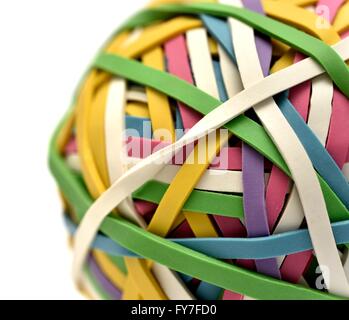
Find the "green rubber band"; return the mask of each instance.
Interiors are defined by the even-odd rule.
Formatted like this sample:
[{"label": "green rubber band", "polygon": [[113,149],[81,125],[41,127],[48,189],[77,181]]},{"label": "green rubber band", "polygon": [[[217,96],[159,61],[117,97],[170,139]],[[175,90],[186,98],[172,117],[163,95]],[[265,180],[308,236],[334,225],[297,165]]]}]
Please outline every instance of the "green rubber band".
[{"label": "green rubber band", "polygon": [[[128,59],[117,55],[102,53],[95,60],[94,67],[143,85],[153,88],[169,96],[186,104],[202,114],[206,115],[220,105],[220,101],[202,91],[189,83],[178,78],[166,72],[150,68],[137,61]],[[243,141],[247,143],[277,166],[289,176],[292,178],[289,170],[278,150],[262,126],[243,115],[242,115],[227,123],[224,127]],[[348,219],[349,212],[337,196],[320,175],[318,175],[321,186],[332,223],[335,222]]]},{"label": "green rubber band", "polygon": [[[150,233],[134,225],[121,217],[107,217],[99,230],[126,248],[144,257],[158,262],[174,270],[226,289],[258,299],[326,299],[341,299],[340,297],[292,284],[249,271],[216,259],[212,258],[179,245]],[[51,169],[63,193],[70,204],[74,207],[77,216],[80,221],[93,202],[86,188],[82,188],[78,177],[69,169],[64,160],[59,154],[56,141],[61,125],[57,131],[51,143],[49,161]]]},{"label": "green rubber band", "polygon": [[[184,205],[182,210],[203,214],[209,214],[241,219],[242,220],[244,219],[243,200],[241,196],[197,190],[193,190],[193,191]],[[169,185],[155,180],[151,180],[145,184],[131,195],[134,199],[146,201],[156,204],[159,204],[169,186]],[[75,177],[80,184],[80,188],[86,188],[81,175],[74,173]],[[234,207],[234,210],[230,209]]]},{"label": "green rubber band", "polygon": [[[183,210],[197,213],[219,215],[234,218],[238,218],[241,220],[244,218],[243,201],[241,196],[230,195],[205,191],[193,190],[190,196],[184,205]],[[133,194],[133,198],[159,204],[169,186],[168,184],[161,183],[157,181],[149,181]]]},{"label": "green rubber band", "polygon": [[302,31],[276,20],[249,10],[227,5],[215,3],[204,3],[200,4],[196,3],[194,4],[182,4],[178,5],[174,4],[162,5],[149,9],[144,10],[134,16],[123,25],[120,30],[130,29],[150,24],[155,21],[167,19],[173,16],[187,14],[206,14],[225,18],[230,17],[235,18],[245,23],[258,31],[282,42],[303,53],[315,59],[321,65],[341,91],[349,98],[349,70],[347,66],[335,50],[320,40]]}]

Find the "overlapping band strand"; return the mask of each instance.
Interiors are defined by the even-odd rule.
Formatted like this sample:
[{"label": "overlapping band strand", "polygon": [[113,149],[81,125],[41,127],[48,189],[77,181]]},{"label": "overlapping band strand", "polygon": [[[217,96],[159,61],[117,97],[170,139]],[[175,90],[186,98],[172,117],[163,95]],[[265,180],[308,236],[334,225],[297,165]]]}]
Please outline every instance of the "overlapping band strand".
[{"label": "overlapping band strand", "polygon": [[349,3],[344,0],[156,0],[128,20],[112,35],[96,57],[79,85],[70,110],[57,129],[50,147],[50,168],[57,181],[64,203],[65,220],[74,251],[73,279],[84,294],[93,299],[324,299],[349,299],[349,99],[349,70],[346,63],[349,59]]}]

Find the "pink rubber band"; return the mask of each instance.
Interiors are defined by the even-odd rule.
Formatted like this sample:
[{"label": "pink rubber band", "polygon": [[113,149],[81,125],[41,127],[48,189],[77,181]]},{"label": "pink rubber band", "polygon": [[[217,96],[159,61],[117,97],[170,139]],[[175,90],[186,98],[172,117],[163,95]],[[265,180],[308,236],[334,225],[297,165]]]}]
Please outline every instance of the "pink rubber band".
[{"label": "pink rubber band", "polygon": [[[156,140],[151,140],[146,138],[132,137],[128,137],[128,157],[142,158],[143,159],[149,156],[153,153],[171,144],[167,142],[163,142]],[[220,163],[216,158],[210,166],[210,169],[221,170],[242,170],[242,152],[240,147],[223,147],[217,158],[222,160]],[[178,155],[172,159],[172,164],[182,165],[185,161],[186,157],[193,151],[194,147],[193,145],[189,145],[184,147],[182,152],[183,156]]]},{"label": "pink rubber band", "polygon": [[277,167],[273,166],[269,180],[266,190],[266,206],[267,210],[268,218],[269,229],[272,231],[283,209],[287,193],[289,189],[290,181],[288,177]]},{"label": "pink rubber band", "polygon": [[309,265],[313,257],[312,255],[312,251],[305,251],[307,252],[302,252],[294,254],[287,256],[282,265],[280,269],[281,276],[284,281],[287,281],[293,283],[298,283],[300,280],[303,274],[306,272]]},{"label": "pink rubber band", "polygon": [[[293,105],[297,110],[304,120],[306,121],[308,117],[309,108],[311,93],[311,81],[307,81],[303,83],[290,89],[289,99]],[[296,63],[304,59],[306,57],[300,53],[297,53],[295,57],[294,62]]]},{"label": "pink rubber band", "polygon": [[66,156],[73,155],[71,154],[76,154],[77,152],[77,146],[75,137],[71,137],[71,138],[67,144],[66,145],[64,151]]},{"label": "pink rubber band", "polygon": [[[192,75],[190,66],[188,60],[188,53],[185,41],[185,37],[181,35],[171,40],[166,42],[164,46],[168,64],[167,66],[170,73],[192,84],[194,83]],[[183,123],[184,129],[189,129],[193,127],[202,117],[199,113],[194,110],[189,108],[179,101],[178,104]]]},{"label": "pink rubber band", "polygon": [[349,145],[349,136],[348,132],[349,124],[349,100],[338,91],[336,88],[334,92],[333,103],[333,108],[330,127],[327,143],[327,149],[340,168],[342,169],[346,161],[347,154]]}]

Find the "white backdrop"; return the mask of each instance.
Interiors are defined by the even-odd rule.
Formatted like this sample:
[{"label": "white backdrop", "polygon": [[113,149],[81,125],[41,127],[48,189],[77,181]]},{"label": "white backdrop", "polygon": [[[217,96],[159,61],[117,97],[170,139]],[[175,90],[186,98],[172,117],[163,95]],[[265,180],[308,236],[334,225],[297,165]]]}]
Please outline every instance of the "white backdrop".
[{"label": "white backdrop", "polygon": [[130,0],[123,2],[116,0],[13,0],[0,2],[0,153],[0,299],[81,299],[80,295],[75,289],[70,276],[71,266],[71,257],[67,244],[66,234],[62,221],[61,206],[56,190],[55,184],[47,169],[47,159],[48,141],[55,127],[69,105],[72,93],[80,77],[100,46],[115,28],[131,14],[146,4],[147,0]]}]

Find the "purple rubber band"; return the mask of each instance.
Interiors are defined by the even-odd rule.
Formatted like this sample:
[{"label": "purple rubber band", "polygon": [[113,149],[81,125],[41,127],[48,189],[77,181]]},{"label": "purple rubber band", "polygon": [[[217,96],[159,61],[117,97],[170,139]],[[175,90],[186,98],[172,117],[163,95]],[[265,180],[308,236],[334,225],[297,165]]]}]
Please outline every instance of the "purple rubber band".
[{"label": "purple rubber band", "polygon": [[[259,33],[255,35],[255,41],[258,54],[262,70],[265,77],[269,75],[269,71],[272,57],[272,47],[270,43],[270,39]],[[243,0],[244,6],[252,11],[254,11],[263,15],[265,15],[262,5],[260,1],[261,0]]]},{"label": "purple rubber band", "polygon": [[88,263],[92,273],[103,288],[113,300],[120,300],[121,298],[121,294],[120,290],[116,288],[104,274],[94,259],[90,256],[88,260]]},{"label": "purple rubber band", "polygon": [[[266,208],[265,197],[264,159],[260,154],[245,144],[243,144],[242,151],[243,171],[243,183],[244,193],[243,197],[245,217],[245,221],[248,237],[257,237],[270,235]],[[272,56],[272,49],[270,41],[256,33],[255,38],[256,46],[264,77],[268,75]],[[256,267],[258,272],[278,279],[282,278],[275,258],[270,259],[256,260]],[[262,6],[259,0],[244,0],[244,6],[263,15],[264,13]]]}]

